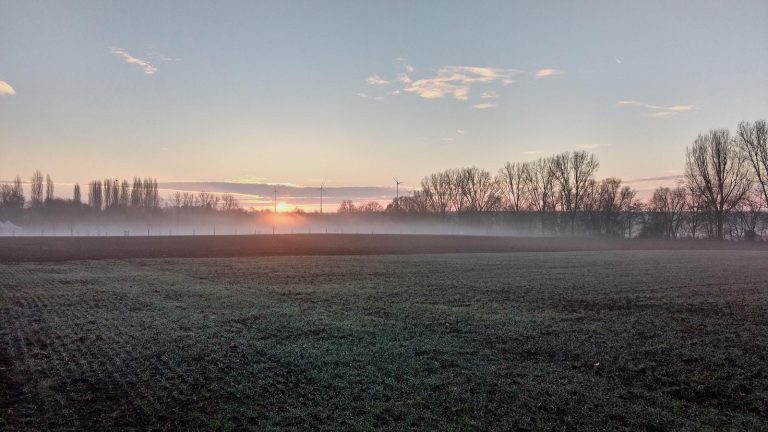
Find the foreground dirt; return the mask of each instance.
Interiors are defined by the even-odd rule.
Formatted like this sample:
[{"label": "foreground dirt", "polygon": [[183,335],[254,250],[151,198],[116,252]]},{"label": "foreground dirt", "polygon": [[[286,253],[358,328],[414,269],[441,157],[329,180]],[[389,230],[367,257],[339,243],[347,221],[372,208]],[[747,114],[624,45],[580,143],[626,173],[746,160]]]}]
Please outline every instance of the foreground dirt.
[{"label": "foreground dirt", "polygon": [[90,259],[185,257],[235,257],[258,256],[408,254],[528,252],[585,251],[642,250],[768,250],[768,242],[737,242],[690,240],[667,241],[661,240],[540,237],[502,237],[480,236],[423,235],[312,234],[281,234],[277,235],[123,237],[0,237],[0,262],[55,261]]},{"label": "foreground dirt", "polygon": [[584,251],[580,252],[393,256],[283,257],[112,260],[0,264],[0,430],[547,430],[557,431],[768,430],[768,253],[757,251]]}]

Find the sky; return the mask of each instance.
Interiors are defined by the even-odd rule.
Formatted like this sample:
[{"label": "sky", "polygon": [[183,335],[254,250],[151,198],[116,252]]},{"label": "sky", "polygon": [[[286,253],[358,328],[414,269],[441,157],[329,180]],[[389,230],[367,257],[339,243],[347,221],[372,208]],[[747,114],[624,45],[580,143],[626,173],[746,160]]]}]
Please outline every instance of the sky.
[{"label": "sky", "polygon": [[683,172],[685,149],[699,132],[768,117],[768,1],[571,1],[213,1],[60,1],[0,0],[0,180],[41,169],[63,184],[107,177],[155,176],[162,182],[278,183],[295,186],[391,187],[395,175],[410,189],[425,175],[442,169],[474,165],[495,172],[506,161],[524,161],[564,151],[588,150],[600,159],[599,177],[617,176],[629,180],[676,176]]}]

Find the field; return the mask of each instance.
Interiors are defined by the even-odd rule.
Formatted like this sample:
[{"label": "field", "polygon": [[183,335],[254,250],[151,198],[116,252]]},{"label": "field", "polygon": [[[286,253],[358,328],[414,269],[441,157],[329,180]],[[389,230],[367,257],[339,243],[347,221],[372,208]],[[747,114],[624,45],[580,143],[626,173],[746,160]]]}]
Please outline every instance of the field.
[{"label": "field", "polygon": [[540,252],[642,250],[757,250],[768,251],[768,242],[729,242],[700,240],[612,239],[589,237],[534,237],[443,235],[341,234],[294,234],[286,235],[169,236],[91,237],[0,237],[0,262],[81,260],[85,259],[128,258],[276,256],[315,255],[350,255],[456,253]]},{"label": "field", "polygon": [[231,258],[141,258],[46,262],[7,262],[0,265],[0,430],[100,429],[322,429],[597,430],[768,430],[768,252],[761,250],[627,250],[403,255],[328,256],[263,256]]}]

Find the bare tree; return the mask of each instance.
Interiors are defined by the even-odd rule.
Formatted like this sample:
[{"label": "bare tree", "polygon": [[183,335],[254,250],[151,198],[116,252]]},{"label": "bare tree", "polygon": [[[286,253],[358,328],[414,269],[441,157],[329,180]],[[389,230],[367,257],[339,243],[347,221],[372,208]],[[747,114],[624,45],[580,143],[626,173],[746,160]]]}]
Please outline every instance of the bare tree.
[{"label": "bare tree", "polygon": [[628,210],[634,195],[629,187],[621,188],[621,179],[610,177],[602,180],[599,184],[595,186],[597,198],[597,209],[601,217],[601,224],[604,234],[611,236],[619,235],[624,233],[624,228],[621,218],[624,211]]},{"label": "bare tree", "polygon": [[358,207],[358,212],[369,213],[373,213],[382,212],[384,209],[380,203],[376,201],[370,201],[363,204]]},{"label": "bare tree", "polygon": [[755,179],[762,193],[763,205],[768,207],[768,123],[764,120],[758,120],[753,124],[746,122],[739,123],[737,134],[740,147],[747,156],[752,166]]},{"label": "bare tree", "polygon": [[0,184],[0,206],[5,207],[9,207],[11,199],[12,191],[12,186],[9,184]]},{"label": "bare tree", "polygon": [[76,204],[80,205],[82,200],[81,196],[81,193],[80,184],[76,183],[73,188],[73,202]]},{"label": "bare tree", "polygon": [[146,177],[143,181],[141,189],[143,193],[142,200],[143,207],[146,209],[154,209],[159,207],[159,194],[157,180],[149,177]]},{"label": "bare tree", "polygon": [[430,212],[429,201],[426,195],[421,191],[413,191],[412,196],[406,197],[406,201],[408,205],[407,211],[412,213],[425,214]]},{"label": "bare tree", "polygon": [[731,222],[731,228],[732,236],[738,239],[752,241],[757,239],[761,235],[759,234],[764,228],[764,222],[765,222],[762,191],[759,185],[753,188],[737,206],[734,210],[735,216]]},{"label": "bare tree", "polygon": [[560,199],[561,209],[569,215],[572,236],[575,232],[575,222],[577,214],[582,205],[582,200],[585,194],[589,182],[593,177],[599,167],[599,163],[595,156],[589,153],[582,151],[575,152],[566,152],[556,156],[553,161],[553,170],[556,183],[558,187],[558,195]]},{"label": "bare tree", "polygon": [[32,207],[38,207],[42,205],[43,201],[43,174],[38,170],[33,173],[31,180],[30,189],[30,193],[31,203]]},{"label": "bare tree", "polygon": [[228,193],[224,193],[221,197],[222,205],[220,210],[227,211],[234,211],[239,209],[240,205],[237,199],[233,195]]},{"label": "bare tree", "polygon": [[434,173],[421,180],[422,191],[429,204],[430,209],[436,213],[445,214],[450,210],[451,204],[451,175],[445,171],[444,172]]},{"label": "bare tree", "polygon": [[357,210],[355,205],[354,204],[351,200],[343,200],[340,204],[337,210],[337,213],[342,213],[346,214],[353,213]]},{"label": "bare tree", "polygon": [[15,206],[20,208],[25,206],[25,199],[21,177],[17,175],[14,180],[13,186],[12,197],[12,202]]},{"label": "bare tree", "polygon": [[465,188],[464,184],[465,182],[465,177],[461,169],[451,169],[444,171],[448,184],[448,199],[453,210],[457,212],[464,211],[466,206],[466,196],[463,192]]},{"label": "bare tree", "polygon": [[104,208],[106,209],[114,207],[117,203],[118,196],[117,191],[115,183],[118,181],[107,178],[103,181],[104,193]]},{"label": "bare tree", "polygon": [[197,199],[193,193],[189,192],[184,192],[182,195],[182,202],[181,206],[186,208],[190,208],[198,206],[197,205]]},{"label": "bare tree", "polygon": [[177,191],[172,194],[170,199],[168,203],[171,207],[175,208],[179,208],[182,206],[183,202],[183,196],[181,192]]},{"label": "bare tree", "polygon": [[555,207],[554,189],[555,183],[555,179],[552,158],[541,158],[531,163],[525,181],[526,185],[525,187],[528,192],[531,208],[539,212],[554,211]]},{"label": "bare tree", "polygon": [[687,217],[686,219],[688,231],[692,239],[698,238],[704,225],[706,217],[705,212],[705,205],[702,201],[701,197],[692,193],[687,193],[686,212]]},{"label": "bare tree", "polygon": [[47,202],[51,202],[54,198],[54,183],[51,178],[49,174],[46,174],[45,200]]},{"label": "bare tree", "polygon": [[476,167],[463,168],[460,172],[461,186],[461,193],[465,198],[466,210],[472,212],[481,212],[495,210],[500,207],[501,197],[498,184],[488,171],[480,169]]},{"label": "bare tree", "polygon": [[97,210],[101,210],[103,203],[103,186],[101,180],[96,180],[89,183],[89,205]]},{"label": "bare tree", "polygon": [[130,203],[131,207],[138,208],[143,206],[142,202],[144,195],[143,188],[143,184],[140,177],[134,177],[131,192],[131,198]]},{"label": "bare tree", "polygon": [[528,193],[530,208],[539,213],[542,234],[547,230],[547,214],[555,210],[555,179],[553,165],[553,158],[542,158],[530,163],[525,180],[525,188]]},{"label": "bare tree", "polygon": [[519,212],[525,210],[528,206],[528,195],[526,179],[530,176],[529,172],[530,167],[530,163],[515,163],[507,162],[499,171],[497,179],[501,189],[504,201],[503,204],[506,209],[515,212]]},{"label": "bare tree", "polygon": [[655,190],[649,202],[649,209],[657,219],[663,237],[674,239],[679,237],[685,218],[685,214],[688,203],[688,191],[683,187],[679,186],[673,189],[666,187],[660,187]]},{"label": "bare tree", "polygon": [[0,185],[0,206],[7,208],[14,208],[18,209],[24,207],[25,201],[21,179],[18,175],[12,184],[4,184]]},{"label": "bare tree", "polygon": [[210,209],[216,209],[218,204],[219,199],[216,195],[206,192],[199,192],[197,197],[197,201],[200,207]]},{"label": "bare tree", "polygon": [[129,182],[125,178],[120,185],[120,190],[119,194],[118,205],[123,208],[127,208],[130,204],[130,195],[131,191]]},{"label": "bare tree", "polygon": [[688,186],[692,193],[701,199],[712,218],[714,226],[714,238],[724,239],[724,227],[727,216],[744,198],[751,188],[752,180],[746,156],[731,137],[727,129],[711,130],[708,134],[698,136],[691,147],[687,149],[686,170],[685,174]]}]

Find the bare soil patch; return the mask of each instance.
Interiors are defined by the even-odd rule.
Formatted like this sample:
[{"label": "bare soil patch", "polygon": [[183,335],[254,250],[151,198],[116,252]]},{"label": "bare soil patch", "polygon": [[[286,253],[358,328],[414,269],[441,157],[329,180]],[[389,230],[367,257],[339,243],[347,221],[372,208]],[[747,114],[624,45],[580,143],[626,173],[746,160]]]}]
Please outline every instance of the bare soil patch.
[{"label": "bare soil patch", "polygon": [[119,237],[0,237],[0,262],[53,261],[92,259],[183,257],[226,257],[316,255],[349,255],[470,253],[585,251],[644,250],[768,250],[768,242],[738,242],[691,240],[668,241],[662,240],[541,237],[513,237],[434,235],[342,234],[280,234],[276,235]]}]

